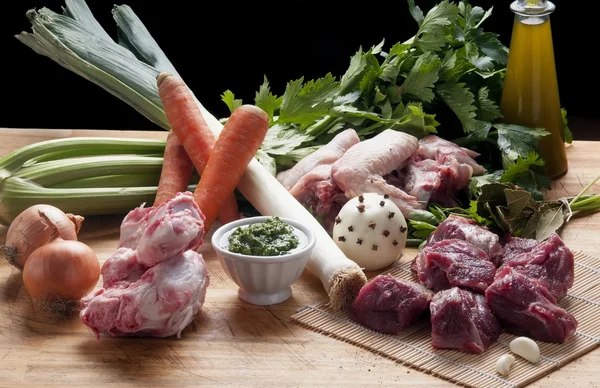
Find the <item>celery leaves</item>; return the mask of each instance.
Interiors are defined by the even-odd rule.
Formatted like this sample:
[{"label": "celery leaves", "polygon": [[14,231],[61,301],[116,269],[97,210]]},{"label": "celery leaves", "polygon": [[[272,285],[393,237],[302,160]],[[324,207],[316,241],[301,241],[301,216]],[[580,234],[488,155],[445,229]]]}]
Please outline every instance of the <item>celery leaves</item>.
[{"label": "celery leaves", "polygon": [[[367,49],[362,47],[349,57],[349,67],[339,78],[328,72],[323,78],[305,81],[303,77],[289,82],[281,96],[272,93],[266,79],[256,94],[255,103],[270,115],[272,128],[260,148],[277,160],[278,171],[290,167],[295,161],[290,155],[305,155],[330,141],[335,135],[348,128],[353,128],[362,139],[370,138],[389,128],[408,133],[420,138],[432,134],[481,150],[481,161],[489,171],[495,171],[493,179],[521,184],[536,195],[547,185],[547,179],[543,174],[543,162],[537,153],[538,141],[548,133],[543,129],[501,123],[500,98],[509,50],[502,44],[495,33],[483,29],[484,22],[492,17],[492,8],[487,10],[470,4],[466,0],[455,2],[443,0],[426,12],[417,6],[414,0],[407,0],[409,13],[416,22],[414,35],[403,41],[387,44],[384,40]],[[232,95],[224,94],[224,102],[231,106],[238,103]],[[570,143],[572,136],[567,125],[565,112],[565,140]]]}]

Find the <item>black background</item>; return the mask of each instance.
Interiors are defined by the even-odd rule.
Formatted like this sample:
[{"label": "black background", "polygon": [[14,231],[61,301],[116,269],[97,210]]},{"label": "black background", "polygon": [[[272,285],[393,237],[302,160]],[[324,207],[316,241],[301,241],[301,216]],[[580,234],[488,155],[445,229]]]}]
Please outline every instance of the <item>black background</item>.
[{"label": "black background", "polygon": [[[360,1],[355,3],[331,1],[250,1],[244,2],[168,1],[154,2],[139,0],[124,1],[132,7],[202,103],[218,117],[229,112],[219,96],[228,89],[250,104],[264,76],[268,78],[274,93],[282,95],[286,82],[303,77],[307,80],[321,77],[330,72],[338,78],[347,70],[350,58],[360,47],[367,49],[385,39],[385,49],[412,36],[416,31],[416,25],[410,16],[406,1]],[[0,127],[41,128],[86,128],[144,130],[159,130],[156,126],[124,103],[90,82],[63,68],[49,59],[35,53],[13,36],[24,30],[29,31],[30,25],[25,16],[26,10],[45,6],[60,13],[63,0],[13,0],[2,4],[0,31],[3,101],[0,117]],[[561,102],[573,119],[600,119],[600,110],[597,106],[598,79],[598,61],[593,56],[598,49],[598,23],[595,12],[564,0],[556,0],[557,9],[551,17]],[[510,1],[471,1],[472,6],[494,7],[492,16],[482,25],[486,30],[498,33],[501,41],[508,46],[514,17],[509,8]],[[110,14],[114,1],[88,0],[88,4],[95,16],[111,36],[116,37],[116,26]],[[415,0],[425,12],[434,5],[435,1]],[[574,133],[578,138],[578,127],[573,127]]]}]

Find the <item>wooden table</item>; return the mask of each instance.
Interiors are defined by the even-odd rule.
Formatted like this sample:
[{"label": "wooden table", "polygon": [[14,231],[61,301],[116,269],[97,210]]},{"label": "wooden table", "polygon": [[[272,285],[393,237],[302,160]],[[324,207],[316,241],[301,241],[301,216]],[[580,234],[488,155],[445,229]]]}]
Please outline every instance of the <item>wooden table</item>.
[{"label": "wooden table", "polygon": [[[309,331],[289,321],[297,308],[325,300],[326,295],[319,280],[307,270],[293,286],[293,295],[286,303],[262,308],[238,300],[235,284],[224,273],[210,246],[200,248],[210,270],[211,281],[205,304],[193,323],[183,333],[181,339],[102,338],[97,341],[76,315],[66,320],[58,320],[39,310],[24,290],[21,273],[10,267],[6,261],[0,259],[0,387],[75,386],[79,387],[172,386],[333,387],[365,386],[452,387],[452,384],[402,365],[349,344]],[[568,150],[570,169],[567,175],[555,183],[550,194],[554,197],[573,195],[600,173],[600,142],[575,142]],[[0,156],[27,144],[48,139],[72,136],[109,136],[165,138],[165,132],[127,132],[107,131],[0,129]],[[600,387],[600,351],[596,350],[531,385],[535,387]],[[79,239],[94,248],[102,262],[115,250],[118,239],[118,229],[122,216],[87,217]],[[561,236],[573,250],[600,256],[600,214],[572,220],[562,231]],[[7,227],[0,227],[0,245],[4,244]],[[416,251],[408,250],[405,260],[412,258]],[[600,191],[600,184],[591,190]]]}]

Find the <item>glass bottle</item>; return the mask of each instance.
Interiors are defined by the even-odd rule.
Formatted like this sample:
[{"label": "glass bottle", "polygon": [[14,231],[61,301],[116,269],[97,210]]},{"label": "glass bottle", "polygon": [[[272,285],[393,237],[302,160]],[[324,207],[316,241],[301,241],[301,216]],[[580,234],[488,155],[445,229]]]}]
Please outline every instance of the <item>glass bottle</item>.
[{"label": "glass bottle", "polygon": [[515,15],[508,60],[501,100],[500,108],[506,123],[545,128],[550,134],[541,138],[539,144],[539,152],[545,163],[546,174],[554,179],[566,174],[568,167],[560,102],[550,22],[550,15],[556,8],[552,2],[544,0],[516,0],[509,6]]}]

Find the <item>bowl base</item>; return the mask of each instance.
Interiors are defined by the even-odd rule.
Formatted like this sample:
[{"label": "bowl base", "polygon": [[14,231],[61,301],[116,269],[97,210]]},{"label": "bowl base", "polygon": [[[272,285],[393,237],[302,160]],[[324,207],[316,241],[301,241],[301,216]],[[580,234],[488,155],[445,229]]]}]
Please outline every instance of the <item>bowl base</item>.
[{"label": "bowl base", "polygon": [[280,303],[290,298],[292,294],[291,287],[272,293],[251,293],[244,290],[240,288],[238,290],[238,297],[242,300],[251,304],[258,305],[271,305]]}]

